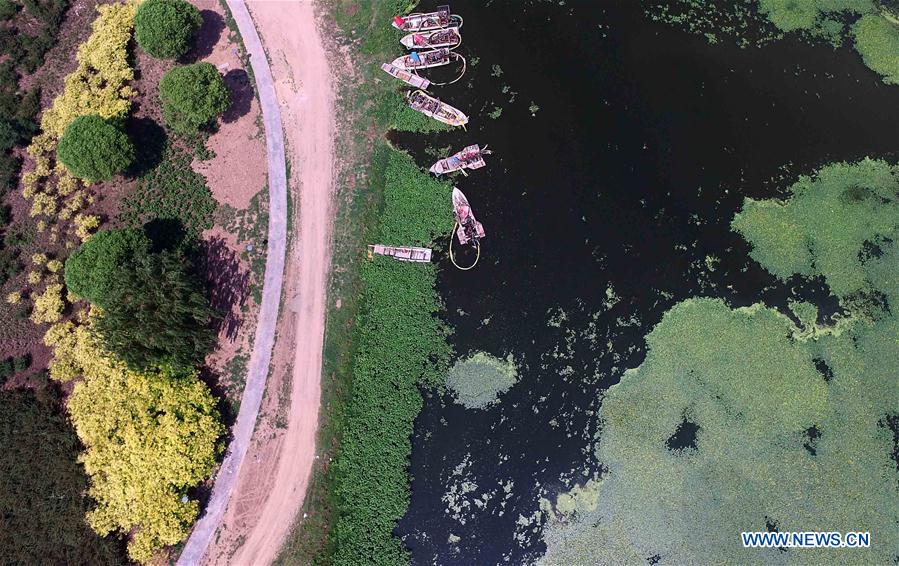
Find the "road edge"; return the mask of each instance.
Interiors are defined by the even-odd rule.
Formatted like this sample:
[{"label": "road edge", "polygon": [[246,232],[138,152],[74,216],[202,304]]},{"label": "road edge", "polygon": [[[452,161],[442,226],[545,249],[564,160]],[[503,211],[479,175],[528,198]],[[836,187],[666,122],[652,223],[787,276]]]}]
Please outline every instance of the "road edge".
[{"label": "road edge", "polygon": [[177,561],[178,566],[192,566],[200,563],[204,556],[227,508],[254,431],[265,388],[273,351],[276,324],[278,320],[286,256],[287,214],[287,189],[285,143],[279,104],[276,96],[271,71],[262,43],[244,0],[225,0],[242,37],[250,62],[254,76],[265,128],[269,197],[268,245],[261,302],[250,360],[239,412],[232,433],[232,439],[224,459],[216,475],[212,493],[202,517],[197,521]]}]

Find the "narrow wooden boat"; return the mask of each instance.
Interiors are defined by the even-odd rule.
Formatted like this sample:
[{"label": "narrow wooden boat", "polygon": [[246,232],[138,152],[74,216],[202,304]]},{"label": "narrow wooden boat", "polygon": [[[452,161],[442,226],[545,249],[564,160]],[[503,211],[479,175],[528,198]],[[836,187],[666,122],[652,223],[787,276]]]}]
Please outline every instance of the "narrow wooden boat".
[{"label": "narrow wooden boat", "polygon": [[420,52],[413,52],[407,55],[399,57],[392,61],[392,65],[401,69],[409,71],[419,69],[423,69],[441,66],[449,64],[453,59],[448,48],[441,48],[432,50]]},{"label": "narrow wooden boat", "polygon": [[459,15],[451,14],[449,6],[439,6],[436,11],[425,13],[414,13],[403,16],[395,16],[392,23],[393,27],[401,31],[410,32],[418,32],[431,31],[452,26],[457,27],[461,27],[464,21]]},{"label": "narrow wooden boat", "polygon": [[460,244],[464,245],[470,242],[474,244],[486,235],[481,223],[476,220],[466,197],[459,189],[454,187],[452,194],[452,199],[457,225],[456,234]]},{"label": "narrow wooden boat", "polygon": [[427,89],[430,85],[430,81],[411,72],[399,68],[389,63],[385,63],[380,66],[387,73],[414,87],[422,89]]},{"label": "narrow wooden boat", "polygon": [[427,263],[431,261],[432,250],[428,248],[410,247],[395,247],[376,244],[368,246],[368,256],[370,260],[376,254],[391,257],[400,261],[423,263]]},{"label": "narrow wooden boat", "polygon": [[451,27],[428,32],[418,32],[407,34],[400,39],[401,44],[409,49],[423,49],[447,47],[451,49],[459,46],[462,41],[461,35],[458,27]]},{"label": "narrow wooden boat", "polygon": [[421,90],[417,90],[408,92],[407,100],[411,108],[426,115],[446,124],[453,126],[464,126],[468,121],[468,117],[461,111],[429,95]]},{"label": "narrow wooden boat", "polygon": [[466,147],[449,157],[438,161],[430,167],[429,171],[439,176],[439,175],[461,170],[468,169],[472,170],[481,168],[486,165],[483,156],[493,153],[486,147],[482,149],[476,144]]}]

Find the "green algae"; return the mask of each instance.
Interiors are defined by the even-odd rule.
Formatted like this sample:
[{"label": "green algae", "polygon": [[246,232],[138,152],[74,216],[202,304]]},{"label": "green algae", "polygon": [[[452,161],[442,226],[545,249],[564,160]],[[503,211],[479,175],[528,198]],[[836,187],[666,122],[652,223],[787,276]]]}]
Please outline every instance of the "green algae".
[{"label": "green algae", "polygon": [[809,277],[821,275],[836,295],[843,298],[873,290],[874,285],[868,272],[872,264],[878,263],[875,256],[884,252],[882,243],[899,237],[899,168],[884,161],[867,159],[854,164],[838,163],[821,168],[814,176],[803,176],[789,188],[790,198],[785,201],[745,199],[742,211],[735,216],[731,226],[752,245],[751,256],[773,274],[783,280],[797,274]]},{"label": "green algae", "polygon": [[517,367],[511,354],[507,356],[505,360],[497,358],[483,352],[478,352],[465,359],[457,361],[448,373],[446,380],[446,386],[453,392],[455,401],[470,409],[482,409],[496,402],[498,394],[505,392],[515,384],[517,379]]},{"label": "green algae", "polygon": [[886,84],[899,84],[899,24],[890,21],[886,18],[871,14],[862,17],[852,28],[855,40],[855,48],[862,55],[865,65],[883,76]]},{"label": "green algae", "polygon": [[[543,535],[548,549],[543,564],[640,562],[654,556],[666,563],[736,563],[807,564],[890,563],[899,541],[895,527],[899,519],[893,433],[888,425],[899,409],[899,308],[899,256],[896,169],[883,162],[867,160],[854,165],[836,164],[824,168],[813,178],[803,178],[791,187],[788,201],[747,201],[733,225],[753,244],[753,255],[767,270],[784,279],[795,273],[824,277],[849,313],[829,326],[817,324],[818,306],[804,301],[789,305],[803,327],[797,327],[789,317],[763,305],[734,309],[717,299],[690,299],[673,306],[647,337],[647,359],[605,393],[600,412],[601,431],[596,456],[607,472],[598,480],[559,496]],[[781,531],[871,531],[872,545],[869,549],[809,549],[784,553],[776,549],[745,549],[738,543],[740,531],[766,531],[771,524]],[[696,426],[691,449],[671,449],[670,440],[686,421]],[[876,301],[857,301],[860,291],[881,297]]]},{"label": "green algae", "polygon": [[[854,38],[854,47],[861,55],[865,64],[883,77],[886,84],[899,84],[899,27],[892,16],[872,0],[678,0],[672,2],[652,1],[644,2],[646,11],[653,20],[677,26],[692,33],[705,36],[710,44],[717,44],[724,37],[729,37],[742,48],[760,46],[782,38],[787,34],[796,34],[809,40],[829,42],[835,48],[841,46],[847,36]],[[846,21],[858,20],[848,27]]]}]

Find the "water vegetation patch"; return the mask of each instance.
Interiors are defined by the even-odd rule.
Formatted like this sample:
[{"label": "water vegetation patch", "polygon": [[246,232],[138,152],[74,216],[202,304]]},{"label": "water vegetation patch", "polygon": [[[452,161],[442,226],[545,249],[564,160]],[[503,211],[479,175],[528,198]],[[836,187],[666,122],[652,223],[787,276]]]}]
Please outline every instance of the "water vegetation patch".
[{"label": "water vegetation patch", "polygon": [[[783,279],[792,275],[823,276],[848,314],[837,331],[801,332],[787,315],[761,304],[734,310],[718,299],[690,299],[673,306],[647,337],[647,360],[605,393],[600,413],[601,431],[596,457],[606,470],[589,505],[573,508],[560,495],[555,516],[543,533],[548,547],[545,564],[637,562],[649,556],[672,563],[763,561],[773,563],[888,563],[898,542],[894,528],[899,512],[891,503],[899,475],[894,457],[896,409],[899,399],[894,377],[899,373],[899,284],[899,247],[894,243],[899,222],[897,170],[884,162],[867,160],[856,164],[834,164],[792,185],[787,201],[747,201],[733,226],[753,244],[753,256],[767,269]],[[862,550],[815,549],[785,555],[777,549],[747,550],[733,543],[736,532],[748,530],[765,531],[775,524],[778,530],[871,531],[872,547]],[[794,303],[791,307],[804,326],[818,325],[814,303]],[[685,422],[690,424],[690,449],[671,449],[671,439],[680,437]],[[878,253],[860,254],[865,242],[877,242]]]},{"label": "water vegetation patch", "polygon": [[[392,534],[396,523],[405,512],[409,502],[409,481],[406,471],[410,454],[413,423],[422,406],[421,386],[435,386],[441,383],[448,364],[450,349],[446,337],[449,331],[435,315],[443,308],[435,290],[436,266],[400,262],[377,255],[374,260],[364,265],[361,274],[365,287],[361,322],[359,326],[351,392],[347,401],[340,452],[334,464],[337,519],[331,534],[334,564],[403,564],[409,562],[404,544]],[[433,179],[416,166],[409,155],[382,145],[376,160],[384,164],[384,207],[379,222],[379,241],[389,245],[426,245],[452,228],[449,184]]]},{"label": "water vegetation patch", "polygon": [[888,0],[850,0],[839,2],[827,0],[739,0],[733,1],[711,0],[677,0],[671,3],[653,0],[645,3],[646,10],[652,19],[678,26],[693,33],[704,35],[714,45],[723,37],[730,37],[741,47],[759,46],[782,38],[792,32],[812,41],[826,41],[834,47],[842,46],[845,38],[850,38],[867,66],[882,76],[886,84],[899,84],[899,6]]},{"label": "water vegetation patch", "polygon": [[467,358],[457,361],[449,371],[446,378],[446,385],[453,394],[455,401],[470,409],[482,409],[498,401],[498,395],[510,389],[517,382],[517,368],[511,353],[504,359],[497,358],[484,352],[477,352]]}]

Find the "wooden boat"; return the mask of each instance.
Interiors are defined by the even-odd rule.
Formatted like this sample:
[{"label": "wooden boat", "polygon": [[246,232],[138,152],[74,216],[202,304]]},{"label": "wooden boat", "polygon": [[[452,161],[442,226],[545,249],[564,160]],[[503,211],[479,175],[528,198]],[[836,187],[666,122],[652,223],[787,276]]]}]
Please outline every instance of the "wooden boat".
[{"label": "wooden boat", "polygon": [[461,27],[463,23],[463,19],[459,16],[450,13],[449,6],[439,6],[436,11],[425,13],[414,13],[403,16],[395,16],[392,24],[397,30],[408,32],[419,32],[430,31],[445,28],[452,26],[457,27]]},{"label": "wooden boat", "polygon": [[410,247],[395,247],[376,244],[368,246],[368,256],[371,260],[374,254],[392,257],[400,261],[410,262],[427,263],[431,261],[432,250],[428,248]]},{"label": "wooden boat", "polygon": [[479,244],[479,240],[485,236],[485,232],[481,223],[476,220],[466,197],[459,189],[454,187],[452,194],[452,201],[454,209],[457,226],[456,234],[460,244],[464,245],[470,242]]},{"label": "wooden boat", "polygon": [[400,39],[401,44],[409,49],[421,49],[446,47],[451,49],[459,46],[462,41],[461,35],[458,27],[451,27],[428,32],[418,32],[407,34]]},{"label": "wooden boat", "polygon": [[407,100],[411,108],[426,115],[446,124],[453,126],[464,126],[468,121],[468,117],[461,111],[429,95],[421,90],[417,90],[408,92]]},{"label": "wooden boat", "polygon": [[389,63],[385,63],[380,66],[387,73],[414,87],[422,89],[427,89],[430,85],[430,81],[411,72],[399,68]]},{"label": "wooden boat", "polygon": [[439,176],[439,175],[466,169],[478,169],[486,166],[483,156],[492,153],[486,146],[483,150],[476,144],[466,147],[449,157],[440,160],[430,167],[429,171]]},{"label": "wooden boat", "polygon": [[408,71],[419,69],[423,69],[441,66],[449,64],[454,58],[451,54],[450,50],[446,48],[441,48],[418,53],[414,51],[407,55],[396,58],[392,63],[393,66]]}]

